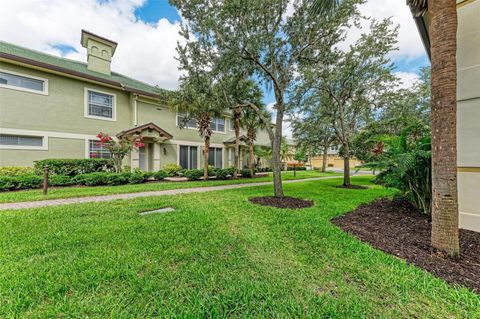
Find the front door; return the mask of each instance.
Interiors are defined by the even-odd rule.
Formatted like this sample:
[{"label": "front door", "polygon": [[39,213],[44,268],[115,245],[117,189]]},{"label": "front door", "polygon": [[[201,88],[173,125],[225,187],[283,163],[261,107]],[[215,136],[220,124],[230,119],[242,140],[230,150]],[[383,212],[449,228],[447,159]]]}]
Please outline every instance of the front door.
[{"label": "front door", "polygon": [[144,171],[146,170],[146,151],[145,147],[140,147],[139,150],[139,168]]}]

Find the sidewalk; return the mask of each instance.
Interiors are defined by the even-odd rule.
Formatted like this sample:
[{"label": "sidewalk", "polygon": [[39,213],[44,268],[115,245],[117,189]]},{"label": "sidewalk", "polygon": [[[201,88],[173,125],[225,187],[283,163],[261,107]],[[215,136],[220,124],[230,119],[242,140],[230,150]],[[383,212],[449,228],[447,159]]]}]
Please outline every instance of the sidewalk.
[{"label": "sidewalk", "polygon": [[[135,193],[117,194],[101,196],[80,197],[60,199],[36,201],[11,203],[4,203],[0,204],[0,210],[11,210],[35,208],[51,206],[55,206],[73,204],[95,202],[103,202],[121,199],[129,199],[152,196],[163,196],[190,193],[199,193],[223,190],[260,186],[273,185],[271,181],[267,182],[250,183],[215,186],[192,188],[177,189],[157,191],[139,192]],[[339,176],[328,176],[324,177],[320,177],[294,180],[283,181],[284,184],[313,181],[317,180],[337,178],[342,178]]]}]

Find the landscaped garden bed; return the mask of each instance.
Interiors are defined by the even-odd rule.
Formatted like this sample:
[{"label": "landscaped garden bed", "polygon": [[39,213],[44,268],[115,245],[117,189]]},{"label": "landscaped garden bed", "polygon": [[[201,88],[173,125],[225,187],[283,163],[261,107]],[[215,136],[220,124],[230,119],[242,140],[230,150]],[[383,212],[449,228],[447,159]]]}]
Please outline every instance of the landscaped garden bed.
[{"label": "landscaped garden bed", "polygon": [[429,215],[421,214],[407,201],[400,199],[381,199],[369,204],[360,206],[352,212],[334,219],[333,223],[349,233],[377,248],[394,255],[430,272],[452,284],[460,284],[480,293],[480,233],[467,230],[460,229],[460,239],[461,255],[459,259],[451,259],[431,248],[431,221]]}]

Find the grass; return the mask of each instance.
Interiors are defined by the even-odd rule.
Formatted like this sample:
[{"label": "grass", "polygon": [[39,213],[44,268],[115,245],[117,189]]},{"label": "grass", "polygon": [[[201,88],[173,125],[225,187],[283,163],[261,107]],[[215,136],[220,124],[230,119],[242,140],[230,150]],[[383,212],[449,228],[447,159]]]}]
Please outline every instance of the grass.
[{"label": "grass", "polygon": [[[150,191],[164,190],[185,188],[214,186],[232,184],[272,181],[272,176],[269,172],[269,176],[250,179],[228,180],[191,181],[187,182],[169,182],[165,181],[131,185],[107,186],[85,187],[68,187],[50,188],[47,196],[44,196],[41,189],[7,192],[0,192],[0,203],[32,201],[36,201],[48,199],[54,199],[103,195],[128,193]],[[302,179],[316,177],[341,175],[333,172],[320,173],[319,171],[297,171],[295,177],[292,171],[282,172],[283,180]]]},{"label": "grass", "polygon": [[[119,317],[126,318],[179,317],[183,318],[228,317],[293,318],[297,317],[330,318],[480,318],[480,297],[465,288],[450,286],[432,275],[356,240],[330,223],[331,218],[352,210],[357,206],[383,196],[391,196],[393,191],[374,186],[367,190],[336,189],[340,178],[284,185],[286,195],[315,200],[315,207],[296,211],[275,209],[248,203],[248,197],[271,194],[272,186],[130,200],[15,211],[0,211],[0,318],[89,317]],[[165,214],[139,216],[138,212],[172,205],[177,211]],[[355,177],[354,183],[368,184],[369,177]]]}]

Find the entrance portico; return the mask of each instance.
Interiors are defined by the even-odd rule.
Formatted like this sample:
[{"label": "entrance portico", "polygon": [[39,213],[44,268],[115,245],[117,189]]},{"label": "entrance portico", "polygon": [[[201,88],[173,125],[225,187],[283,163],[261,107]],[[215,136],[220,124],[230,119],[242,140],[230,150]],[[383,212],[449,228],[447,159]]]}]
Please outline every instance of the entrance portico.
[{"label": "entrance portico", "polygon": [[173,136],[155,124],[151,122],[121,132],[118,136],[131,135],[142,135],[144,146],[136,150],[132,150],[130,158],[131,158],[131,168],[134,169],[138,168],[145,171],[156,171],[160,170],[161,164],[161,143],[171,139]]}]

